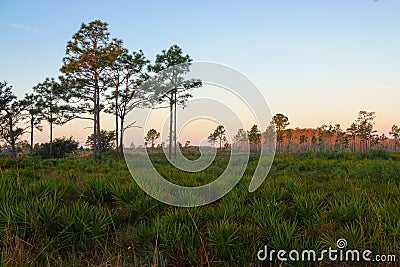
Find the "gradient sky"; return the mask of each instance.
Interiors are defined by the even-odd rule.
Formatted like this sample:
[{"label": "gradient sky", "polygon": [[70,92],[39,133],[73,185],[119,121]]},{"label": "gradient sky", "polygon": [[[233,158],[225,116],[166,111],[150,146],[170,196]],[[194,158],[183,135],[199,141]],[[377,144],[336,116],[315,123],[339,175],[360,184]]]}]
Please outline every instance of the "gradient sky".
[{"label": "gradient sky", "polygon": [[[17,1],[2,1],[0,3],[0,29],[2,36],[0,55],[0,80],[8,80],[14,87],[15,93],[21,97],[32,89],[34,85],[48,77],[58,77],[67,42],[83,23],[98,19],[108,22],[112,36],[123,39],[126,47],[132,50],[142,49],[149,59],[153,61],[156,54],[174,44],[181,46],[194,60],[218,62],[233,67],[246,75],[257,85],[267,98],[273,113],[284,113],[289,117],[292,127],[316,127],[322,124],[341,123],[345,129],[355,119],[359,110],[376,111],[376,127],[380,133],[387,132],[393,123],[400,124],[399,110],[400,80],[400,0],[279,1]],[[89,122],[75,121],[64,127],[56,127],[55,136],[74,136],[83,142],[92,129],[83,129]],[[105,117],[104,128],[113,129],[112,119]],[[47,130],[37,135],[37,141],[41,142],[47,139]]]}]

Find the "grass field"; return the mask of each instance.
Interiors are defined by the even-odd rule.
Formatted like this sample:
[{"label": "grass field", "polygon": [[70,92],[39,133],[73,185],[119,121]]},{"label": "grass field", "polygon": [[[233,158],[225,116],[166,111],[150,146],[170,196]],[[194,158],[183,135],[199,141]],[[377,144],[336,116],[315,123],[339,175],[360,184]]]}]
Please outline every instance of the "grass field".
[{"label": "grass field", "polygon": [[[272,249],[313,249],[319,252],[328,247],[336,248],[336,240],[343,237],[348,241],[347,249],[370,249],[375,254],[394,254],[400,257],[400,155],[377,151],[366,153],[292,153],[277,155],[267,179],[255,192],[249,193],[247,189],[257,162],[257,155],[252,155],[245,176],[233,190],[219,201],[206,206],[194,208],[177,208],[160,203],[144,193],[133,181],[123,160],[118,161],[110,157],[98,162],[88,158],[69,158],[57,160],[42,160],[35,158],[21,159],[17,164],[7,157],[0,158],[0,239],[1,265],[8,266],[197,266],[258,266],[257,252],[266,245]],[[227,155],[219,155],[213,164],[205,171],[199,174],[190,174],[179,171],[170,166],[161,154],[153,154],[152,158],[158,171],[177,184],[193,185],[204,184],[216,178],[228,163]],[[302,266],[306,263],[286,262],[287,265]],[[325,262],[314,262],[309,265],[319,265],[330,262],[327,258]],[[279,262],[267,262],[261,264],[274,265]]]}]

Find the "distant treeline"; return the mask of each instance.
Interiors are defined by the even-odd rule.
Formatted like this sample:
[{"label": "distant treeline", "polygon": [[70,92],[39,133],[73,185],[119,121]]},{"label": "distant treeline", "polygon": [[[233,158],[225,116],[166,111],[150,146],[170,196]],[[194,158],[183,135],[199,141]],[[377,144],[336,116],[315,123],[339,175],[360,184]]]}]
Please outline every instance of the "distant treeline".
[{"label": "distant treeline", "polygon": [[[262,145],[269,142],[275,142],[277,152],[325,151],[364,152],[372,150],[384,150],[397,152],[399,148],[399,143],[400,127],[394,124],[391,128],[389,133],[392,138],[390,138],[384,134],[379,135],[374,128],[374,124],[375,112],[360,111],[355,121],[347,129],[342,129],[340,124],[330,125],[323,125],[314,129],[302,129],[298,128],[292,129],[287,128],[289,121],[288,117],[282,114],[276,114],[267,128],[265,132],[261,132],[256,124],[248,132],[240,128],[234,139],[234,147],[239,148],[249,142],[251,150],[260,150]],[[274,138],[267,137],[272,135]]]}]

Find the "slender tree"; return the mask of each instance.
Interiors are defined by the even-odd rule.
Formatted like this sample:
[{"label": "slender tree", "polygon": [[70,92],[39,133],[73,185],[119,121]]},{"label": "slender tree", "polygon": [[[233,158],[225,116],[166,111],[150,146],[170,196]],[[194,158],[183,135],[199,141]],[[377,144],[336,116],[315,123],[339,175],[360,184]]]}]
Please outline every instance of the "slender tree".
[{"label": "slender tree", "polygon": [[39,101],[40,97],[36,94],[26,94],[24,98],[20,102],[27,115],[29,121],[30,131],[30,153],[31,157],[33,155],[34,141],[34,130],[42,131],[43,129],[41,122],[43,118],[43,112],[40,106]]},{"label": "slender tree", "polygon": [[224,127],[225,126],[220,125],[213,131],[215,132],[211,133],[208,139],[210,140],[208,141],[214,141],[214,142],[218,141],[219,142],[219,146],[220,152],[222,149],[222,142],[224,142],[227,140],[226,137],[226,131]]},{"label": "slender tree", "polygon": [[271,120],[264,133],[262,133],[263,138],[262,145],[266,150],[268,152],[275,152],[276,148],[276,139],[275,126],[273,120]]},{"label": "slender tree", "polygon": [[328,141],[328,146],[329,150],[332,150],[334,146],[333,144],[334,144],[333,140],[335,133],[335,127],[331,125],[329,125],[326,130],[326,134]]},{"label": "slender tree", "polygon": [[341,128],[340,124],[335,124],[333,131],[334,135],[334,148],[337,152],[338,151],[342,150],[343,146],[343,142],[342,144],[344,134]]},{"label": "slender tree", "polygon": [[349,136],[344,132],[343,132],[341,144],[342,144],[341,146],[344,151],[348,151],[349,147]]},{"label": "slender tree", "polygon": [[335,128],[331,125],[326,125],[324,124],[316,129],[318,130],[319,142],[320,150],[323,150],[327,149],[332,150],[332,139],[334,135],[335,131]]},{"label": "slender tree", "polygon": [[128,50],[123,48],[122,47],[122,40],[116,40],[116,44],[121,50],[121,54],[117,56],[116,60],[112,64],[110,68],[108,73],[110,80],[111,85],[114,89],[111,95],[107,95],[107,100],[111,101],[111,106],[106,109],[105,112],[113,114],[115,117],[115,124],[116,148],[118,157],[120,157],[119,152],[119,120],[118,111],[120,90],[126,78],[124,71],[126,64],[125,60],[128,55]]},{"label": "slender tree", "polygon": [[326,126],[325,124],[321,125],[323,126],[317,127],[318,137],[318,142],[319,150],[321,151],[325,149],[325,144],[326,130]]},{"label": "slender tree", "polygon": [[352,141],[351,149],[353,153],[354,152],[356,151],[356,138],[358,133],[358,129],[356,123],[352,123],[350,127],[346,130],[348,135],[349,135]]},{"label": "slender tree", "polygon": [[150,129],[147,133],[146,137],[144,139],[149,143],[150,141],[152,153],[154,152],[154,144],[155,140],[159,138],[160,137],[160,133],[156,130],[154,129]]},{"label": "slender tree", "polygon": [[110,80],[108,74],[109,68],[122,52],[121,45],[121,41],[114,39],[110,41],[108,28],[108,24],[99,20],[95,20],[87,24],[83,23],[78,31],[73,35],[72,40],[68,42],[66,49],[66,55],[63,60],[63,65],[60,70],[65,76],[65,80],[68,84],[69,89],[67,93],[80,104],[78,109],[84,114],[92,114],[93,118],[83,117],[79,117],[83,119],[89,119],[93,121],[93,131],[94,139],[93,143],[94,159],[101,158],[101,148],[99,144],[100,138],[100,117],[101,111],[104,107],[101,101],[101,95],[110,85]]},{"label": "slender tree", "polygon": [[0,139],[4,140],[6,144],[10,146],[13,159],[16,160],[17,158],[17,143],[24,133],[27,128],[22,128],[18,125],[25,119],[25,115],[23,113],[23,105],[18,101],[16,96],[12,93],[12,86],[8,85],[9,84],[5,81],[0,83]]},{"label": "slender tree", "polygon": [[161,89],[159,100],[162,101],[167,101],[169,105],[170,116],[169,135],[169,148],[168,157],[172,159],[172,147],[174,147],[174,158],[176,155],[176,129],[177,109],[177,105],[184,106],[188,99],[193,96],[187,92],[190,89],[201,87],[202,85],[201,81],[196,79],[185,80],[183,75],[189,72],[192,60],[189,55],[184,55],[182,50],[178,45],[173,45],[168,50],[164,50],[156,56],[155,64],[149,67],[150,70],[158,74],[158,81]]},{"label": "slender tree", "polygon": [[391,135],[392,135],[395,141],[395,152],[397,152],[398,142],[398,141],[400,134],[400,126],[399,128],[396,124],[392,125],[391,130],[389,133]]},{"label": "slender tree", "polygon": [[282,152],[282,145],[283,139],[284,137],[283,132],[288,125],[290,124],[288,121],[288,117],[282,114],[276,114],[273,118],[273,122],[275,126],[276,130],[276,135],[278,146],[278,152]]},{"label": "slender tree", "polygon": [[375,117],[375,112],[360,111],[358,115],[358,117],[356,121],[357,129],[358,129],[357,133],[360,138],[360,142],[364,142],[364,151],[368,152],[370,145],[369,141],[370,141],[372,137],[374,137],[377,131],[373,129],[373,125],[374,125],[373,121]]},{"label": "slender tree", "polygon": [[111,95],[106,96],[110,103],[105,112],[113,114],[115,117],[116,131],[116,146],[119,158],[123,156],[123,151],[124,133],[128,128],[137,127],[134,122],[126,124],[126,118],[129,113],[136,108],[150,107],[157,100],[156,93],[151,87],[142,86],[143,82],[147,80],[148,76],[145,72],[145,68],[149,62],[145,57],[142,51],[130,53],[124,48],[123,52],[114,63],[112,70],[110,72],[111,79],[114,89]]},{"label": "slender tree", "polygon": [[261,134],[260,129],[259,131],[257,124],[253,125],[247,135],[251,146],[253,149],[251,150],[257,151],[259,146],[261,142]]},{"label": "slender tree", "polygon": [[46,78],[43,82],[36,85],[33,89],[35,93],[38,97],[37,98],[36,106],[39,111],[40,109],[41,118],[45,120],[49,125],[49,142],[50,146],[49,153],[49,157],[52,158],[53,156],[53,130],[55,125],[63,125],[73,119],[74,115],[75,109],[63,100],[60,95],[63,90],[64,90],[59,82],[58,82],[53,78]]},{"label": "slender tree", "polygon": [[243,129],[239,129],[237,133],[234,137],[234,139],[238,145],[238,149],[242,150],[243,144],[244,142],[248,142],[248,137],[247,132]]},{"label": "slender tree", "polygon": [[212,134],[211,132],[207,139],[208,141],[212,146],[213,148],[217,140],[217,138],[214,134],[214,131]]},{"label": "slender tree", "polygon": [[286,138],[288,141],[287,150],[290,151],[291,151],[291,146],[293,139],[293,134],[291,129],[287,129],[289,130],[286,130]]},{"label": "slender tree", "polygon": [[307,136],[303,134],[302,136],[301,134],[299,141],[300,145],[304,145],[303,146],[307,144],[308,138]]},{"label": "slender tree", "polygon": [[311,141],[313,149],[313,151],[316,151],[316,147],[318,139],[317,138],[315,135],[313,135]]},{"label": "slender tree", "polygon": [[[385,142],[388,138],[383,132],[382,135],[378,136],[374,136],[373,139],[375,144],[376,142],[376,145],[380,144],[381,145],[381,149],[387,149],[386,145],[385,147]],[[373,142],[371,140],[371,146]]]}]

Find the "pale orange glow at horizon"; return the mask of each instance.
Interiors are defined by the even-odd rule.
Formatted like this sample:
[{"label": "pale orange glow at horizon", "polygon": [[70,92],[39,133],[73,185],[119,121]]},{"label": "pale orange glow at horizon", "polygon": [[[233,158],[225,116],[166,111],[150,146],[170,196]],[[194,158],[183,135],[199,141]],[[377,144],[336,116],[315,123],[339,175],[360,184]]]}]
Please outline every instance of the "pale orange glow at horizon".
[{"label": "pale orange glow at horizon", "polygon": [[[356,119],[359,110],[376,111],[375,128],[379,134],[385,133],[388,137],[390,129],[393,124],[400,125],[400,120],[397,101],[400,97],[400,84],[387,87],[379,87],[361,82],[353,82],[348,85],[344,83],[335,83],[328,85],[319,82],[306,90],[292,91],[296,87],[293,81],[287,81],[280,84],[269,84],[258,81],[260,88],[264,93],[270,105],[273,114],[282,113],[289,117],[289,128],[315,128],[324,124],[340,124],[343,131]],[[250,113],[245,113],[245,106],[233,97],[220,92],[216,92],[211,86],[196,90],[195,97],[206,97],[210,95],[215,99],[246,115],[242,116],[244,127],[236,127],[248,129],[256,122]],[[88,135],[92,134],[92,120],[74,120],[63,126],[54,126],[54,137],[72,136],[84,145]],[[216,123],[202,122],[192,123],[183,129],[178,139],[182,144],[188,140],[194,145],[206,138],[216,128]],[[152,110],[153,122],[146,126],[146,130],[154,128],[161,133],[163,123],[168,129],[168,109]],[[144,142],[138,129],[127,130],[127,135],[125,139],[125,146],[129,146],[132,141],[137,145]],[[43,132],[35,131],[35,143],[48,142],[48,125],[43,122]],[[114,117],[109,114],[102,114],[102,129],[113,130],[115,124]],[[128,117],[127,122],[132,122],[146,114],[145,110],[134,110]],[[190,112],[192,107],[190,100],[185,110],[178,108],[178,121],[185,116],[186,112]],[[350,92],[345,98],[335,90],[338,86]],[[145,126],[144,121],[138,121],[137,126]],[[29,140],[29,134],[25,134],[24,139]],[[130,132],[135,133],[132,137],[128,136]],[[305,87],[300,82],[297,86]],[[160,143],[161,139],[156,141]]]}]

